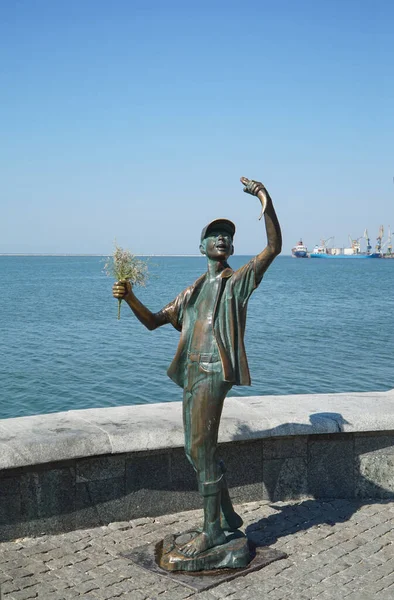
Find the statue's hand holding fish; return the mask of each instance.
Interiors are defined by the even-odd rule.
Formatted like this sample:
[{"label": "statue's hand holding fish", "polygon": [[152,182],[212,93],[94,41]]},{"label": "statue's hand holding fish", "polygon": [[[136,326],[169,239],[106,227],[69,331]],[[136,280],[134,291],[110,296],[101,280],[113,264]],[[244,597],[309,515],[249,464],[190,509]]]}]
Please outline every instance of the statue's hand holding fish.
[{"label": "statue's hand holding fish", "polygon": [[261,182],[257,182],[253,180],[249,180],[249,179],[245,177],[240,178],[241,183],[245,186],[243,191],[250,194],[258,197],[261,203],[262,209],[260,214],[259,219],[260,220],[264,214],[267,204],[267,198],[266,191],[264,186]]}]

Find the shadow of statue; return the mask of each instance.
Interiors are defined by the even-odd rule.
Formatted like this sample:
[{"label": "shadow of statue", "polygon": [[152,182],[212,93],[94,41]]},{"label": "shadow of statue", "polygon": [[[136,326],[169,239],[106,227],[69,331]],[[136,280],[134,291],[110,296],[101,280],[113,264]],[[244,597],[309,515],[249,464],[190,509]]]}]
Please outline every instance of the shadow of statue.
[{"label": "shadow of statue", "polygon": [[[346,521],[364,504],[392,502],[394,498],[394,490],[386,488],[365,475],[375,467],[375,473],[380,470],[373,463],[378,455],[382,461],[380,472],[390,466],[387,456],[392,456],[392,450],[388,451],[386,456],[385,450],[393,447],[394,437],[391,433],[375,432],[375,436],[359,435],[357,448],[355,448],[354,434],[344,431],[344,426],[351,424],[339,413],[322,412],[309,415],[309,423],[284,423],[270,429],[253,430],[244,424],[240,424],[233,439],[240,440],[263,439],[263,486],[269,500],[274,502],[268,506],[278,512],[249,525],[246,529],[247,536],[256,546],[274,543],[278,538],[323,524],[330,525]],[[273,482],[272,469],[264,467],[270,462],[280,463],[276,476],[280,478],[281,465],[289,472],[292,464],[298,465],[305,461],[305,486],[300,486],[301,493],[297,502],[290,494],[283,494],[285,487]],[[289,454],[282,455],[279,447],[285,437],[291,451],[292,444],[296,444],[297,436],[301,436],[305,443],[305,453],[302,458]],[[278,444],[279,452],[275,456],[275,444]],[[265,457],[265,448],[269,449],[269,457]],[[344,490],[341,494],[341,484]]]},{"label": "shadow of statue", "polygon": [[247,526],[245,532],[249,540],[255,547],[259,547],[274,544],[279,538],[284,537],[322,525],[334,525],[348,521],[364,504],[385,503],[390,503],[390,500],[365,499],[353,500],[340,499],[326,500],[305,499],[298,502],[269,504],[270,509],[278,511]]},{"label": "shadow of statue", "polygon": [[344,431],[343,426],[350,423],[344,419],[340,413],[326,412],[320,412],[309,415],[309,423],[291,423],[287,422],[271,428],[257,430],[251,429],[247,424],[238,424],[236,433],[232,437],[232,441],[250,439],[267,439],[285,436],[307,435],[327,433],[339,433]]}]

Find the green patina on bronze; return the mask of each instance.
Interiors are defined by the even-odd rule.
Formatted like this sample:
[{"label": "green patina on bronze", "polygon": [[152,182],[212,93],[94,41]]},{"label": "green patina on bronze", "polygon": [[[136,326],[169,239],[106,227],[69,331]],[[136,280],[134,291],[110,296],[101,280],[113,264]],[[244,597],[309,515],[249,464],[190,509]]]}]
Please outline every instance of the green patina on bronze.
[{"label": "green patina on bronze", "polygon": [[227,261],[233,253],[234,224],[226,219],[219,219],[207,225],[201,235],[200,251],[207,257],[207,272],[159,312],[153,314],[136,297],[129,283],[115,283],[114,296],[125,300],[139,320],[150,330],[171,323],[181,334],[176,354],[168,371],[169,377],[183,389],[183,416],[186,456],[195,470],[204,505],[204,521],[202,530],[186,537],[181,535],[176,536],[173,546],[161,555],[160,565],[169,570],[199,570],[233,566],[242,568],[249,560],[246,537],[243,542],[232,534],[242,525],[242,519],[233,509],[226,482],[224,465],[217,455],[219,423],[225,397],[233,385],[251,385],[250,376],[244,344],[244,337],[248,300],[261,281],[266,270],[281,250],[281,231],[269,194],[261,183],[241,178],[245,192],[258,197],[264,214],[268,243],[265,249],[240,269],[233,271]]}]

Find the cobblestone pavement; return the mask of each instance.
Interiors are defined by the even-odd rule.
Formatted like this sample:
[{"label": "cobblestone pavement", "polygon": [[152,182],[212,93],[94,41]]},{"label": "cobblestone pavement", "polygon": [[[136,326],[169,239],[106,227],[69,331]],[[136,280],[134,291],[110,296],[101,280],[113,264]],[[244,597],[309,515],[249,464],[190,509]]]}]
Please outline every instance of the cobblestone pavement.
[{"label": "cobblestone pavement", "polygon": [[193,527],[201,521],[201,511],[194,511],[112,524],[108,526],[0,544],[0,581],[3,600],[26,600],[34,597],[43,600],[66,600],[76,598],[88,600],[107,600],[118,598],[125,600],[180,600],[197,596],[197,600],[252,600],[256,599],[327,600],[343,598],[347,600],[394,600],[394,501],[373,501],[362,504],[346,500],[320,501],[308,499],[296,502],[253,502],[239,506],[249,537],[258,544],[268,544],[287,553],[289,558],[274,563],[261,570],[198,594],[168,578],[149,573],[130,563],[118,555],[144,544],[160,539],[167,533]]}]

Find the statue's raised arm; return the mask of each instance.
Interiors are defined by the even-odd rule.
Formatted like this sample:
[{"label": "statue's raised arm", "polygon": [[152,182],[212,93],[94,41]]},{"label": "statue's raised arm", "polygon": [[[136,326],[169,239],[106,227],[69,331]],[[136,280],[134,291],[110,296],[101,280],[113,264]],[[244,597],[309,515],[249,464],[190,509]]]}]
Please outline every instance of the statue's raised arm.
[{"label": "statue's raised arm", "polygon": [[264,185],[260,182],[241,177],[240,180],[244,187],[244,192],[258,197],[261,203],[262,209],[260,218],[264,215],[267,238],[267,245],[263,251],[256,256],[256,273],[257,283],[260,282],[265,272],[277,255],[280,254],[282,247],[282,238],[281,231],[277,216],[273,206],[272,200]]}]

